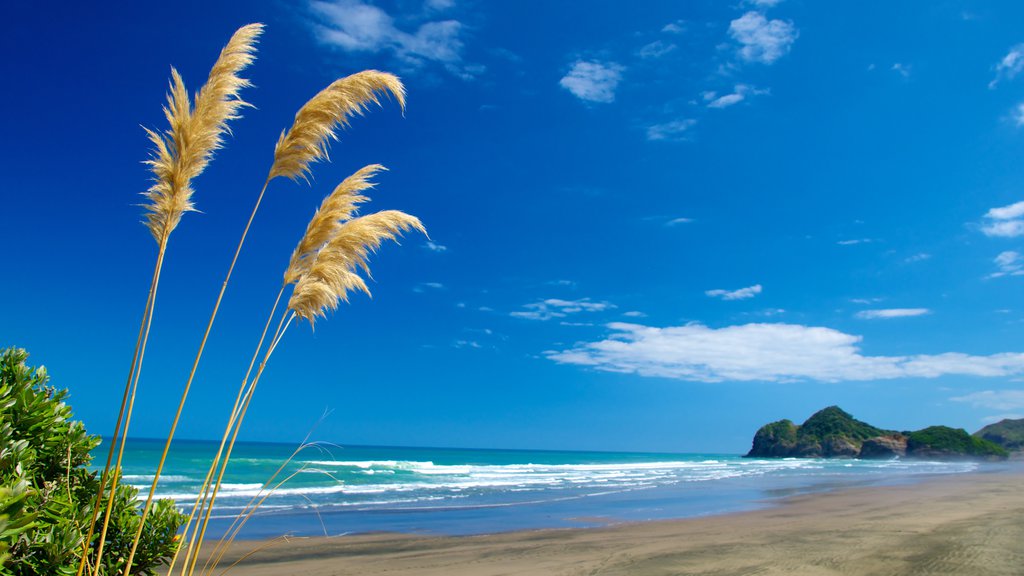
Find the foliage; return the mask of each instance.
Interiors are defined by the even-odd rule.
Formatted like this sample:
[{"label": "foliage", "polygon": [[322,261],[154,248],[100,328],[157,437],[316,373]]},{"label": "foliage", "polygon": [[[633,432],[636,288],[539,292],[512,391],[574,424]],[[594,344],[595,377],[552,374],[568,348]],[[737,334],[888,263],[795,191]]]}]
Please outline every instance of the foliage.
[{"label": "foliage", "polygon": [[[47,576],[75,574],[100,482],[96,473],[88,470],[92,451],[100,442],[100,437],[89,435],[81,422],[70,420],[73,411],[65,402],[67,391],[51,388],[45,367],[34,369],[26,365],[27,354],[23,349],[10,348],[0,351],[0,545],[1,551],[0,576]],[[153,574],[154,569],[172,555],[177,544],[176,533],[184,518],[169,501],[162,501],[149,516],[131,574]],[[140,519],[136,506],[137,490],[129,486],[118,486],[107,536],[107,550],[99,574],[113,576],[122,568]],[[97,529],[92,545],[98,541],[99,533]]]},{"label": "foliage", "polygon": [[907,453],[934,452],[942,454],[951,454],[975,456],[1004,458],[1008,456],[1008,452],[1000,446],[987,440],[971,436],[964,429],[957,429],[945,426],[933,426],[911,433],[908,438]]},{"label": "foliage", "polygon": [[1005,419],[999,422],[986,426],[974,434],[974,437],[990,441],[999,445],[1008,450],[1024,450],[1024,418],[1020,419]]},{"label": "foliage", "polygon": [[890,433],[872,426],[861,421],[857,420],[837,406],[831,406],[817,412],[801,425],[798,433],[801,438],[813,438],[819,441],[834,438],[843,438],[860,441]]}]

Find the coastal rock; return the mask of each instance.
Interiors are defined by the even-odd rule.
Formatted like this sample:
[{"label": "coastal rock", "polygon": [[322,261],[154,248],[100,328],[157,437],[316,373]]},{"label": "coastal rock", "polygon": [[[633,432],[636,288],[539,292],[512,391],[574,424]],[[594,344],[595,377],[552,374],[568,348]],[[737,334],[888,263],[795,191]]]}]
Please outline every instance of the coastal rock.
[{"label": "coastal rock", "polygon": [[906,455],[907,447],[907,437],[901,434],[893,434],[891,435],[881,436],[865,440],[862,445],[858,457],[864,459],[888,459],[896,457],[902,457]]},{"label": "coastal rock", "polygon": [[880,429],[860,421],[836,406],[831,406],[817,412],[799,426],[788,420],[780,420],[761,427],[755,435],[748,457],[873,458],[888,458],[899,457],[950,460],[968,459],[975,460],[1000,460],[1008,458],[1008,450],[984,436],[995,438],[1014,447],[1024,451],[1024,420],[1010,421],[1006,425],[986,428],[971,436],[966,431],[943,426],[934,426],[913,432],[899,432]]},{"label": "coastal rock", "polygon": [[889,433],[855,419],[837,406],[831,406],[817,412],[799,426],[788,420],[781,420],[762,427],[756,434],[748,457],[823,457],[854,458],[858,456],[863,441],[869,438],[880,436]]},{"label": "coastal rock", "polygon": [[790,420],[784,419],[761,427],[755,435],[752,448],[747,457],[785,457],[790,455],[796,450],[797,440],[797,426]]}]

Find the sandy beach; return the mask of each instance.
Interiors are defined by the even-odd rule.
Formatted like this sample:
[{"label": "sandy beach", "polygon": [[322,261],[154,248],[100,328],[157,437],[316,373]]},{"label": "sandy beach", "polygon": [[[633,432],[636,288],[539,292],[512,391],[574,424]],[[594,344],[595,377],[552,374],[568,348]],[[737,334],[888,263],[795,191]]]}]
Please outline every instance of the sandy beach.
[{"label": "sandy beach", "polygon": [[[790,498],[771,508],[750,512],[684,520],[622,524],[600,528],[527,531],[468,537],[428,537],[392,534],[379,534],[325,538],[293,539],[258,552],[240,561],[229,573],[246,576],[281,575],[325,576],[332,575],[398,575],[491,576],[517,574],[700,575],[780,574],[893,575],[940,574],[961,575],[1024,575],[1024,473],[1017,471],[934,478],[914,485],[852,489]],[[229,553],[222,568],[264,542],[240,542]]]}]

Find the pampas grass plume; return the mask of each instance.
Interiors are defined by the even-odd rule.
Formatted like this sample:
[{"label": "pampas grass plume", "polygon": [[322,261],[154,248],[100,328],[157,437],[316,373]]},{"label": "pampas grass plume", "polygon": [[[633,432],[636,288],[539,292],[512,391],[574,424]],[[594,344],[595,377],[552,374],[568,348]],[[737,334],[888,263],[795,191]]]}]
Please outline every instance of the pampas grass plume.
[{"label": "pampas grass plume", "polygon": [[314,324],[316,317],[325,317],[327,310],[336,310],[339,300],[348,301],[348,293],[358,289],[370,296],[370,291],[361,277],[355,272],[359,267],[369,276],[369,270],[366,260],[371,252],[375,252],[384,240],[393,240],[411,228],[426,234],[426,230],[418,218],[396,210],[388,210],[352,219],[340,226],[334,237],[319,250],[306,273],[297,282],[287,306],[297,316]]},{"label": "pampas grass plume", "polygon": [[364,114],[371,103],[381,106],[380,95],[389,93],[405,110],[405,88],[395,75],[374,70],[366,70],[337,80],[304,104],[296,114],[292,127],[282,133],[275,148],[274,161],[268,179],[284,176],[295,180],[308,179],[310,163],[328,158],[328,144],[330,140],[336,140],[338,127],[347,127],[352,116]]},{"label": "pampas grass plume", "polygon": [[369,199],[360,193],[376,185],[368,179],[386,168],[374,163],[361,169],[343,181],[326,197],[310,222],[303,237],[293,252],[284,276],[285,284],[296,283],[307,272],[318,251],[335,235],[344,222],[350,220],[355,214],[359,205]]},{"label": "pampas grass plume", "polygon": [[193,106],[180,74],[172,67],[170,87],[164,111],[170,127],[163,133],[146,130],[154,149],[147,163],[152,171],[154,183],[144,194],[148,202],[144,206],[146,211],[145,224],[158,242],[163,242],[178,224],[183,213],[193,210],[191,180],[203,172],[215,151],[222,146],[224,134],[229,132],[227,122],[239,118],[240,108],[250,105],[239,98],[240,91],[252,84],[237,75],[254,61],[256,43],[263,30],[263,24],[250,24],[237,30],[225,47],[211,70],[207,82],[196,95]]}]

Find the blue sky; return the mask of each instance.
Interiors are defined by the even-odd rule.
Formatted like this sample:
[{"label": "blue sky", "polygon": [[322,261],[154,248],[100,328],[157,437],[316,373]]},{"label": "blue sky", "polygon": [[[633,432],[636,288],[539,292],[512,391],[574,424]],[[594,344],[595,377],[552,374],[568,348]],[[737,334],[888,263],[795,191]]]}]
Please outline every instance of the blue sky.
[{"label": "blue sky", "polygon": [[137,207],[148,184],[146,127],[163,128],[162,105],[171,65],[197,90],[230,33],[250,21],[268,25],[244,97],[253,104],[195,187],[198,212],[187,214],[171,239],[132,431],[139,436],[162,437],[239,234],[266,173],[275,140],[304,101],[335,78],[372,67],[400,74],[409,92],[405,115],[392,103],[357,120],[332,148],[332,163],[315,166],[312,186],[274,181],[242,256],[202,364],[180,436],[217,437],[290,253],[318,202],[339,181],[367,163],[385,164],[371,209],[402,209],[423,219],[432,240],[413,236],[374,257],[373,300],[358,296],[324,322],[293,327],[272,359],[242,433],[249,439],[299,441],[326,409],[331,411],[315,436],[342,443],[484,447],[743,452],[759,424],[783,417],[799,420],[832,403],[878,426],[905,430],[941,423],[975,430],[991,420],[1024,415],[1024,306],[1024,72],[1024,6],[1013,2],[888,3],[783,1],[595,3],[420,1],[213,2],[68,5],[57,11],[15,5],[3,26],[3,105],[1,245],[7,250],[1,344],[23,346],[70,392],[77,413],[96,434],[111,430],[156,252]]}]

